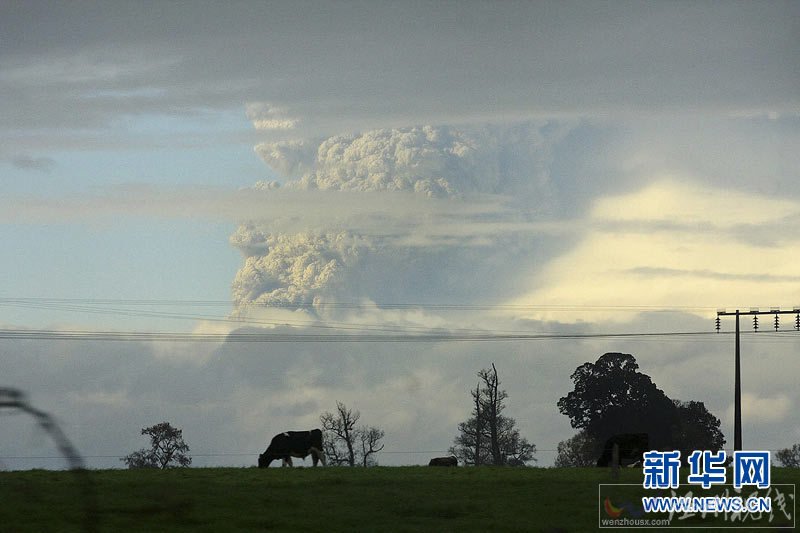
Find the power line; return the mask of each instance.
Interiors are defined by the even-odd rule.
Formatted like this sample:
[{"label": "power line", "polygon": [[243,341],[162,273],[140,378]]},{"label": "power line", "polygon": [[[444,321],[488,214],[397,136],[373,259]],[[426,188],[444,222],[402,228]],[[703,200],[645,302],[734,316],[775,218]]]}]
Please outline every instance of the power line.
[{"label": "power line", "polygon": [[[104,341],[131,342],[135,341],[170,342],[252,342],[256,343],[299,342],[349,343],[362,342],[479,342],[522,341],[602,339],[623,339],[716,337],[721,334],[706,331],[694,332],[605,333],[576,333],[532,334],[488,332],[480,333],[378,334],[357,333],[326,334],[261,332],[236,332],[224,334],[204,333],[109,331],[67,330],[30,330],[0,329],[0,340],[34,340],[41,341],[52,340]],[[783,336],[780,332],[771,336]]]},{"label": "power line", "polygon": [[[383,309],[387,310],[420,309],[447,311],[485,311],[492,310],[503,311],[558,311],[571,312],[576,310],[605,312],[612,311],[626,312],[637,311],[669,312],[676,311],[714,311],[717,307],[707,306],[679,306],[625,305],[543,304],[476,304],[417,302],[394,302],[318,301],[289,303],[277,302],[251,302],[237,306],[244,309],[255,308],[296,309]],[[167,306],[196,307],[229,307],[233,305],[229,300],[148,299],[73,298],[26,297],[0,297],[0,304],[9,306],[26,305],[58,306],[74,304],[94,305]]]},{"label": "power line", "polygon": [[[530,340],[627,337],[633,339],[664,338],[694,335],[701,332],[566,334],[533,333],[529,331],[499,330],[486,331],[472,328],[435,328],[419,325],[382,325],[347,322],[308,320],[260,320],[244,316],[224,317],[193,313],[181,313],[141,309],[141,306],[187,306],[191,307],[230,306],[230,302],[217,300],[163,300],[145,299],[0,297],[0,306],[109,315],[196,320],[224,323],[240,326],[248,325],[281,327],[294,326],[328,330],[357,332],[352,334],[234,333],[228,334],[204,334],[161,332],[70,331],[6,329],[0,331],[0,339],[53,340],[159,341],[164,342],[424,342]],[[408,310],[417,309],[444,311],[577,311],[657,311],[662,312],[707,310],[712,308],[697,307],[613,306],[557,305],[454,304],[337,302],[336,301],[299,304],[265,303],[249,304],[241,308],[314,309]],[[119,305],[134,306],[134,309],[110,307]]]},{"label": "power line", "polygon": [[734,450],[742,450],[742,418],[741,395],[740,328],[740,315],[753,316],[753,322],[754,332],[758,332],[758,317],[765,314],[774,315],[774,328],[776,333],[779,332],[779,315],[787,315],[796,314],[796,329],[800,332],[800,307],[796,307],[792,310],[782,310],[779,308],[772,308],[769,312],[761,311],[757,308],[752,308],[748,311],[744,312],[737,309],[733,312],[729,312],[725,310],[718,310],[716,321],[716,330],[720,332],[720,317],[725,316],[735,316],[735,328],[734,393]]},{"label": "power line", "polygon": [[[174,313],[158,311],[149,311],[69,305],[28,303],[23,302],[13,305],[20,308],[83,312],[92,314],[181,319],[233,324],[240,326],[244,325],[275,326],[299,326],[320,329],[391,332],[402,332],[410,330],[430,331],[435,328],[411,324],[402,326],[367,324],[352,322],[342,322],[327,320],[323,323],[316,321],[311,317],[307,320],[299,320],[281,319],[280,321],[255,319],[244,316],[227,317],[199,314]],[[453,328],[449,331],[475,332],[475,329],[466,328]],[[4,305],[0,300],[0,306]]]},{"label": "power line", "polygon": [[[573,312],[577,310],[593,312],[670,311],[706,311],[712,308],[690,307],[660,308],[651,306],[536,305],[494,304],[473,304],[409,302],[401,303],[388,302],[374,303],[339,301],[320,301],[309,303],[256,302],[235,307],[238,314],[226,316],[148,309],[142,307],[186,307],[190,308],[207,307],[231,307],[231,301],[215,300],[83,298],[19,297],[0,297],[0,307],[12,307],[26,309],[134,317],[163,318],[182,320],[203,321],[236,325],[279,326],[298,326],[326,330],[405,334],[411,331],[429,333],[438,329],[428,326],[409,324],[398,325],[335,321],[327,318],[322,322],[313,316],[300,320],[283,317],[275,321],[248,317],[248,311],[262,309],[307,310],[316,313],[328,310],[419,310],[461,312],[472,311],[505,312]],[[482,333],[483,329],[467,328],[448,328],[440,331],[450,334],[454,332],[471,334]],[[514,334],[531,334],[527,331],[494,329],[493,333]]]}]

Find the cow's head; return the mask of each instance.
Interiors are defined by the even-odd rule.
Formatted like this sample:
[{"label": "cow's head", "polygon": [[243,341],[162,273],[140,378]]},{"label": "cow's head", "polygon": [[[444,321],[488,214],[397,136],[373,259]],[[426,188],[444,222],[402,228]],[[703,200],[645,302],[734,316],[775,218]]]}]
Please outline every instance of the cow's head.
[{"label": "cow's head", "polygon": [[267,468],[270,464],[275,458],[275,456],[266,451],[259,455],[258,462],[258,468]]}]

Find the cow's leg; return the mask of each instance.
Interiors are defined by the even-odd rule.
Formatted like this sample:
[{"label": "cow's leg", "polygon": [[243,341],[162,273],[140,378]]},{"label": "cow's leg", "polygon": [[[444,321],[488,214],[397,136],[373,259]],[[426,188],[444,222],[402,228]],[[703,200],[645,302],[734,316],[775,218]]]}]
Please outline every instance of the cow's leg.
[{"label": "cow's leg", "polygon": [[290,467],[294,466],[293,465],[292,461],[291,456],[284,456],[283,458],[282,467],[284,467],[288,465]]},{"label": "cow's leg", "polygon": [[316,466],[318,461],[321,461],[323,466],[326,466],[326,458],[323,450],[313,447],[311,448],[312,455],[314,459],[314,466]]}]

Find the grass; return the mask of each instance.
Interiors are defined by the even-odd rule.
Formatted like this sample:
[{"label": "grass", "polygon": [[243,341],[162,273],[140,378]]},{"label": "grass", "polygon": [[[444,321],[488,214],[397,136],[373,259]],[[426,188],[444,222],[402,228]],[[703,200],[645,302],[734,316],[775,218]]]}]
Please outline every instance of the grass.
[{"label": "grass", "polygon": [[[79,474],[61,471],[0,472],[0,532],[81,531],[88,525],[98,531],[216,531],[510,531],[577,532],[597,530],[598,514],[598,483],[611,483],[608,469],[470,468],[380,467],[365,469],[331,468],[258,469],[254,468],[225,468],[158,470],[104,470]],[[800,470],[772,468],[773,483],[800,483]],[[642,483],[641,469],[623,469],[619,483]],[[82,489],[89,480],[94,488],[94,503]],[[87,506],[95,509],[87,516]]]}]

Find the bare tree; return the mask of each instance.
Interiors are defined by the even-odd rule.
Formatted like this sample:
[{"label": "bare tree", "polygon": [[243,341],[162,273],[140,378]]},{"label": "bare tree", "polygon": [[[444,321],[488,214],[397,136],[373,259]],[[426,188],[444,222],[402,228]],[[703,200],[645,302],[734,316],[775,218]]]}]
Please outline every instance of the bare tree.
[{"label": "bare tree", "polygon": [[359,411],[350,409],[344,404],[337,401],[335,413],[325,412],[320,416],[324,434],[323,444],[324,450],[330,464],[355,466],[357,463],[365,467],[376,464],[373,456],[385,446],[379,442],[384,438],[384,432],[378,428],[364,425],[356,426],[361,416]]},{"label": "bare tree", "polygon": [[332,464],[347,464],[351,466],[355,466],[355,451],[354,446],[356,434],[355,426],[360,418],[360,412],[347,408],[345,404],[336,401],[336,413],[325,412],[319,417],[323,427],[324,437],[323,441],[326,455],[330,458]]},{"label": "bare tree", "polygon": [[474,436],[474,442],[473,463],[476,467],[483,463],[481,459],[481,436],[484,430],[485,420],[481,408],[481,401],[480,384],[478,384],[475,390],[472,394],[473,400],[475,405],[474,410],[475,421],[473,434]]},{"label": "bare tree", "polygon": [[374,427],[361,426],[358,430],[357,433],[360,444],[362,466],[366,467],[376,464],[372,456],[383,449],[385,445],[380,442],[385,435],[384,431]]},{"label": "bare tree", "polygon": [[449,451],[468,465],[490,464],[495,465],[520,465],[535,459],[535,446],[522,437],[517,429],[515,420],[502,414],[505,407],[504,401],[508,396],[507,392],[501,389],[496,367],[493,363],[491,369],[483,369],[478,374],[480,381],[475,391],[470,391],[474,405],[471,417],[458,425],[459,433],[454,440],[454,444]]},{"label": "bare tree", "polygon": [[494,362],[491,370],[483,369],[478,373],[478,377],[482,380],[484,384],[482,406],[485,419],[488,426],[492,464],[499,465],[503,464],[503,460],[499,442],[500,438],[499,425],[501,414],[505,407],[503,402],[507,397],[506,390],[499,390],[499,380]]},{"label": "bare tree", "polygon": [[167,421],[140,430],[142,435],[150,435],[151,449],[142,449],[120,459],[131,469],[138,468],[158,468],[165,469],[173,467],[187,467],[191,464],[192,458],[185,454],[189,451],[189,446],[183,441],[182,430],[174,428]]}]

